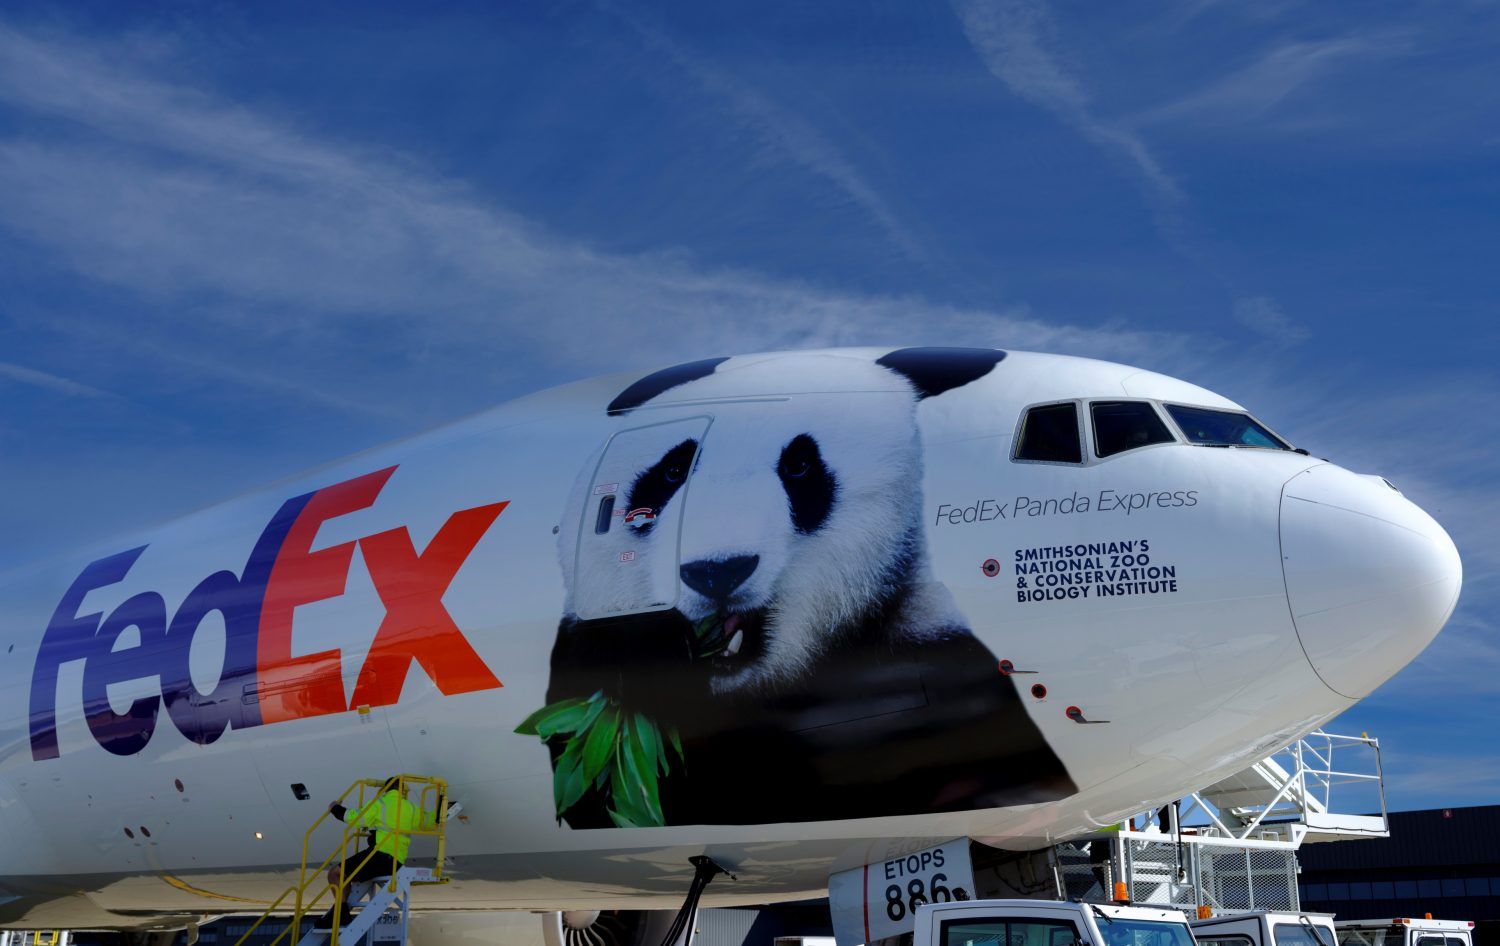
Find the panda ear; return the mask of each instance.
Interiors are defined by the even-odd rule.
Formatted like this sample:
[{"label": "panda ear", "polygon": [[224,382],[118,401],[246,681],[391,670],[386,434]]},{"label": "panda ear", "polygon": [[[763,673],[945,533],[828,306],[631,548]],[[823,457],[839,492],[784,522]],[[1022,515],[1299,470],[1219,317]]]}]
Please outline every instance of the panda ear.
[{"label": "panda ear", "polygon": [[717,366],[729,359],[720,357],[686,363],[659,370],[636,381],[615,397],[608,406],[607,413],[612,416],[624,414],[672,388],[707,376],[713,373]]},{"label": "panda ear", "polygon": [[875,362],[902,375],[915,387],[918,399],[934,396],[967,384],[986,375],[1007,355],[1002,350],[948,347],[917,347],[895,350]]}]

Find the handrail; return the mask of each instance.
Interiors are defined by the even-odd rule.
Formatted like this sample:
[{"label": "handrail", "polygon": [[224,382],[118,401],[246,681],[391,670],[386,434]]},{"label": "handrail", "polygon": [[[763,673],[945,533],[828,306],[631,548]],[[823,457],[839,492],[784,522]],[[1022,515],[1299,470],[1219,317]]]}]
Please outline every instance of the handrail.
[{"label": "handrail", "polygon": [[[361,825],[346,825],[338,847],[310,872],[308,868],[308,853],[314,833],[332,814],[331,807],[314,820],[303,836],[298,883],[288,886],[233,945],[243,946],[262,924],[280,909],[290,897],[295,896],[292,920],[283,931],[265,946],[279,946],[294,930],[299,932],[305,915],[329,893],[335,896],[329,946],[337,946],[345,891],[350,883],[349,878],[371,861],[377,850],[371,847],[350,871],[349,866],[349,842],[365,837],[371,829]],[[396,791],[404,798],[409,784],[421,785],[416,807],[419,813],[418,826],[408,829],[397,825],[381,827],[382,832],[397,838],[434,837],[437,841],[436,861],[430,879],[413,883],[440,884],[449,882],[443,872],[446,838],[447,783],[441,778],[405,774],[394,777],[397,783]],[[355,805],[345,805],[346,809],[361,812],[382,798],[390,780],[361,779],[351,784],[335,802],[341,806],[356,792]],[[339,865],[338,884],[326,883],[310,898],[306,896],[315,878],[324,877],[337,857]],[[393,873],[389,889],[394,890],[397,882]],[[367,801],[366,790],[375,793]]]},{"label": "handrail", "polygon": [[[1209,823],[1200,828],[1232,838],[1246,838],[1266,825],[1290,825],[1288,838],[1297,844],[1311,827],[1327,828],[1330,823],[1322,816],[1333,813],[1336,800],[1347,807],[1352,800],[1367,800],[1378,809],[1378,818],[1387,816],[1380,742],[1367,735],[1352,736],[1316,730],[1272,753],[1243,772],[1242,777],[1252,774],[1265,779],[1265,785],[1245,786],[1248,797],[1237,794],[1242,790],[1232,781],[1210,805],[1204,792],[1191,793],[1189,809]],[[1214,807],[1223,802],[1229,806],[1221,812]],[[1334,789],[1341,786],[1338,799],[1334,798]]]}]

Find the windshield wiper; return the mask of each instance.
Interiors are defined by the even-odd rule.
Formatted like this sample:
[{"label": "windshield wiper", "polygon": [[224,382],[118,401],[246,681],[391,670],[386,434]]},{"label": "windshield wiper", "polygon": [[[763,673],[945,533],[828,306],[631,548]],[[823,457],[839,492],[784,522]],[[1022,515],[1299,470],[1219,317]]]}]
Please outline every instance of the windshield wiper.
[{"label": "windshield wiper", "polygon": [[1112,918],[1107,915],[1097,904],[1089,903],[1088,905],[1095,915],[1104,920],[1107,924],[1111,924],[1114,922]]},{"label": "windshield wiper", "polygon": [[1321,930],[1312,922],[1308,916],[1301,914],[1298,918],[1300,924],[1305,927],[1319,946],[1330,946],[1324,942]]}]

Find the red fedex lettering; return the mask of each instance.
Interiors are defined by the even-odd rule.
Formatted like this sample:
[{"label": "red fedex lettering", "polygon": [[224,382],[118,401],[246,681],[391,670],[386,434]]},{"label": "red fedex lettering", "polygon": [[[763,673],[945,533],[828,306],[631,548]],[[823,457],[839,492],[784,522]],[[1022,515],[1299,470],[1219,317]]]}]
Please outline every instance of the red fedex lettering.
[{"label": "red fedex lettering", "polygon": [[297,606],[343,595],[355,545],[351,541],[315,551],[311,547],[323,522],[370,507],[396,468],[391,466],[314,492],[288,532],[267,582],[259,629],[257,692],[264,724],[346,711],[340,650],[335,649],[297,657],[291,655],[293,614]]},{"label": "red fedex lettering", "polygon": [[459,629],[442,602],[443,595],[478,542],[509,503],[503,502],[453,513],[419,556],[405,527],[362,538],[359,543],[375,589],[387,609],[358,678],[352,705],[388,705],[397,703],[413,659],[418,662],[442,694],[451,695],[502,686]]}]

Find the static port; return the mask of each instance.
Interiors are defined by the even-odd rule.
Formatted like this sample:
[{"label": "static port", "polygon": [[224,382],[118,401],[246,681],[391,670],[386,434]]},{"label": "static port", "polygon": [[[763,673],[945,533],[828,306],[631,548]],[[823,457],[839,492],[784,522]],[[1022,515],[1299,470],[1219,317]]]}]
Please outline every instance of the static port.
[{"label": "static port", "polygon": [[185,791],[184,785],[180,778],[178,779],[174,779],[174,785],[177,791],[181,793]]},{"label": "static port", "polygon": [[1047,688],[1042,684],[1038,683],[1031,686],[1031,693],[1035,699],[1044,699],[1047,694]]},{"label": "static port", "polygon": [[290,787],[294,795],[297,800],[306,800],[311,796],[304,783],[292,783]]},{"label": "static port", "polygon": [[125,827],[123,830],[127,838],[134,839],[135,835],[129,827]]}]

